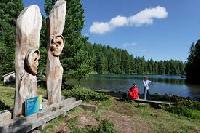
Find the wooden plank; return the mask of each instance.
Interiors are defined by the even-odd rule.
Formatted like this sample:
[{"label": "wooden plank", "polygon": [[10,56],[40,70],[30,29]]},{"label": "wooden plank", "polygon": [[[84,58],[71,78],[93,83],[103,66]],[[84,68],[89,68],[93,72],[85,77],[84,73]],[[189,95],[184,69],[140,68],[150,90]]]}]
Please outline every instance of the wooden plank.
[{"label": "wooden plank", "polygon": [[143,103],[149,103],[160,104],[164,104],[171,105],[175,103],[172,103],[164,101],[154,101],[142,99],[136,99],[133,101]]},{"label": "wooden plank", "polygon": [[[74,108],[80,105],[81,105],[82,101],[81,100],[77,101],[73,98],[69,98],[62,101],[58,104],[54,104],[52,105],[48,108],[42,112],[40,112],[34,115],[31,116],[33,116],[33,120],[30,115],[30,118],[26,117],[23,118],[11,119],[9,123],[2,123],[2,125],[0,125],[0,133],[24,133],[29,132],[32,130],[45,124],[51,120],[63,114],[65,115],[65,113]],[[55,110],[53,109],[54,107],[55,109]]]}]

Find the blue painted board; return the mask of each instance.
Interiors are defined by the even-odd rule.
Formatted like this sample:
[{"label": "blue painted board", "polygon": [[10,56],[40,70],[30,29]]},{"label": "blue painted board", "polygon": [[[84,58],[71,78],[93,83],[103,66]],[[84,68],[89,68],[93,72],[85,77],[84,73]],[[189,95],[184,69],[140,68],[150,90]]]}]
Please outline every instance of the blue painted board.
[{"label": "blue painted board", "polygon": [[25,101],[25,116],[29,116],[33,114],[38,112],[39,110],[39,99],[37,95],[36,97],[30,98]]}]

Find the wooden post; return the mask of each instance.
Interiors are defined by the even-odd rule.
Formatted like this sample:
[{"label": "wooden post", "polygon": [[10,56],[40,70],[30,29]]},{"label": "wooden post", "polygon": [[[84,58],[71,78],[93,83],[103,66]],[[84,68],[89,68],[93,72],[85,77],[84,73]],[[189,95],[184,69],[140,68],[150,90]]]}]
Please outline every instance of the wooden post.
[{"label": "wooden post", "polygon": [[48,103],[49,105],[55,103],[57,103],[61,101],[61,86],[62,82],[63,68],[61,64],[59,59],[59,55],[60,55],[64,46],[64,37],[63,39],[62,33],[64,29],[65,20],[66,10],[66,1],[64,0],[60,0],[56,2],[56,3],[53,7],[48,18],[49,43],[48,48],[48,56],[46,68],[46,78],[48,94]]},{"label": "wooden post", "polygon": [[40,36],[40,32],[42,24],[42,18],[39,7],[35,5],[33,5],[26,8],[22,11],[18,17],[16,25],[16,49],[15,58],[16,80],[16,85],[15,104],[13,113],[13,117],[16,117],[24,114],[24,103],[27,98],[31,98],[37,96],[37,76],[36,78],[37,71],[38,61],[40,57],[40,53],[38,49],[39,48]]}]

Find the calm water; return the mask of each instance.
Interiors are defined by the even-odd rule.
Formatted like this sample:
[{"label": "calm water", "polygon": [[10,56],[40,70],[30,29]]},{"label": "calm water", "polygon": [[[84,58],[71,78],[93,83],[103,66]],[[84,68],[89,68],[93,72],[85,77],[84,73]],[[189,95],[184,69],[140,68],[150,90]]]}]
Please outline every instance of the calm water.
[{"label": "calm water", "polygon": [[[152,85],[150,87],[150,93],[153,94],[155,93],[162,94],[178,95],[179,96],[195,98],[200,98],[200,86],[190,85],[186,85],[185,83],[185,79],[184,79],[179,76],[159,75],[150,75],[148,76],[151,81],[152,81]],[[143,93],[143,86],[142,82],[143,78],[143,75],[122,75],[118,76],[112,75],[92,75],[87,78],[81,80],[81,86],[97,89],[103,89],[110,90],[118,92],[118,91],[127,92],[127,91],[131,86],[134,82],[138,85],[140,93]],[[74,84],[78,83],[76,82],[78,81],[70,80],[69,80],[69,83]]]}]

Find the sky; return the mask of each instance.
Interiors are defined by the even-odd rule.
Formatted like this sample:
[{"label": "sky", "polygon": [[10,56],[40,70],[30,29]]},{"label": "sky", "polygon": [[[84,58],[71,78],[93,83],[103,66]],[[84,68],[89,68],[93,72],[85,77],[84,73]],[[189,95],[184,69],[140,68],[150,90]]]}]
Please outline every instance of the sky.
[{"label": "sky", "polygon": [[[89,37],[89,41],[93,43],[99,43],[104,45],[108,45],[114,47],[125,49],[134,56],[143,56],[147,59],[160,60],[168,60],[173,59],[177,60],[186,61],[188,56],[190,47],[192,43],[197,41],[200,37],[200,15],[199,10],[200,0],[133,0],[82,0],[82,2],[85,14],[85,24],[83,29],[82,34]],[[27,6],[31,4],[38,4],[44,14],[43,0],[24,0],[24,5]]]}]

